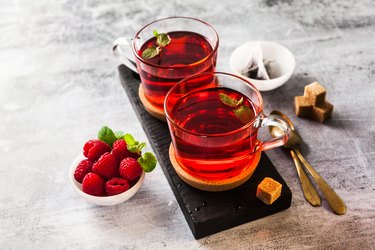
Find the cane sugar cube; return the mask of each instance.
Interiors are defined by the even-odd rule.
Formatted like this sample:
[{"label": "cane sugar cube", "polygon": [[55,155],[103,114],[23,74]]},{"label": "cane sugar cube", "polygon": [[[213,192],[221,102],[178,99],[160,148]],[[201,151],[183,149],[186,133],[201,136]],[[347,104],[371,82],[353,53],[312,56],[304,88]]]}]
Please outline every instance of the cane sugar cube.
[{"label": "cane sugar cube", "polygon": [[280,197],[282,188],[282,184],[269,177],[265,177],[262,181],[258,186],[257,188],[256,197],[266,204],[270,205]]},{"label": "cane sugar cube", "polygon": [[325,100],[326,94],[326,89],[321,85],[317,81],[305,86],[304,92],[304,96],[296,96],[294,100],[295,112],[298,117],[310,117],[322,123],[327,119],[332,116],[333,109],[333,105]]},{"label": "cane sugar cube", "polygon": [[316,120],[317,120],[322,123],[326,120],[331,117],[333,109],[333,105],[328,102],[324,102],[322,105],[313,107],[311,114],[312,118],[313,118]]},{"label": "cane sugar cube", "polygon": [[313,104],[311,105],[317,106],[322,105],[325,101],[326,93],[326,89],[321,85],[317,82],[314,82],[304,87],[304,96]]},{"label": "cane sugar cube", "polygon": [[312,111],[313,105],[309,102],[311,101],[307,100],[304,96],[296,96],[294,100],[295,112],[297,116],[302,117],[306,117],[310,115]]}]

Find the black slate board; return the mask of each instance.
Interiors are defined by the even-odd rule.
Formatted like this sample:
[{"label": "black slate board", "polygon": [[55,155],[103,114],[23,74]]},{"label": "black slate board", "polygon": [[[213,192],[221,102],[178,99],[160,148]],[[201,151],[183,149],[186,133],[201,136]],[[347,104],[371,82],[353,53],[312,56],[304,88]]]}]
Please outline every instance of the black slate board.
[{"label": "black slate board", "polygon": [[[259,165],[251,178],[244,184],[232,190],[221,192],[208,192],[199,190],[192,187],[183,182],[176,173],[170,162],[168,151],[171,140],[167,124],[158,120],[147,113],[138,97],[139,77],[123,65],[118,67],[122,84],[141,123],[148,137],[164,173],[195,238],[197,239],[258,219],[286,209],[290,207],[292,195],[289,188],[265,153],[263,152]],[[270,177],[278,181],[283,185],[281,197],[276,202],[271,205],[267,205],[258,200],[255,196],[257,186],[264,177]]]}]

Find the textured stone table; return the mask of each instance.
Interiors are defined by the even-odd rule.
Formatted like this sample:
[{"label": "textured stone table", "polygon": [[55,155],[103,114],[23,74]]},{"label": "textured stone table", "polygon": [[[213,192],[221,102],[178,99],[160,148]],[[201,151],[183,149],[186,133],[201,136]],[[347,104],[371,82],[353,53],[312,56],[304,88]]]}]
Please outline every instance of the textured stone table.
[{"label": "textured stone table", "polygon": [[[375,4],[370,1],[296,1],[290,0],[242,1],[168,1],[167,5],[159,1],[72,1],[51,1],[1,0],[0,8],[0,249],[108,249],[223,249],[278,248],[365,249],[374,248],[375,222],[375,111]],[[172,15],[194,16],[208,21],[218,30],[221,40],[218,63],[218,70],[229,71],[228,60],[231,51],[243,42],[260,39],[276,41],[290,48],[296,57],[297,65],[294,75],[286,85],[274,91],[263,93],[266,113],[274,109],[282,110],[292,117],[307,143],[302,150],[310,162],[346,201],[348,212],[342,216],[333,215],[324,200],[322,207],[313,208],[304,200],[293,162],[283,149],[272,150],[267,153],[291,188],[294,195],[291,208],[281,213],[198,240],[194,239],[160,168],[147,176],[144,184],[136,196],[124,204],[112,207],[100,207],[92,205],[80,198],[70,185],[68,177],[69,166],[81,149],[84,142],[95,135],[98,128],[104,124],[133,133],[140,140],[147,140],[120,84],[117,73],[117,62],[111,54],[111,42],[120,35],[130,36],[143,24],[155,19]],[[335,106],[333,117],[325,126],[313,121],[296,118],[293,113],[292,104],[293,96],[302,94],[304,85],[318,79],[328,90],[328,98]]]}]

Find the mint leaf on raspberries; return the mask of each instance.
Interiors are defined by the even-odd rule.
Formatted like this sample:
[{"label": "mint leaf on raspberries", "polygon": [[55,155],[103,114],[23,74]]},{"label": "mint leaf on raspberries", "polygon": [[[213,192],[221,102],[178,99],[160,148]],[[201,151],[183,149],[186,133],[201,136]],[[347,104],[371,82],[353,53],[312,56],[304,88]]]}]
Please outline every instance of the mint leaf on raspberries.
[{"label": "mint leaf on raspberries", "polygon": [[134,137],[130,134],[125,134],[124,137],[125,143],[126,141],[128,151],[132,152],[133,153],[139,153],[145,148],[146,144],[147,143],[140,143],[134,139]]},{"label": "mint leaf on raspberries", "polygon": [[107,126],[104,126],[99,130],[98,135],[98,139],[104,142],[105,142],[112,147],[112,146],[115,140],[116,142],[116,137],[113,131]]},{"label": "mint leaf on raspberries", "polygon": [[125,132],[119,131],[118,131],[114,133],[116,137],[116,139],[119,139],[117,140],[122,139],[123,139],[125,134],[123,133]]},{"label": "mint leaf on raspberries", "polygon": [[145,172],[151,172],[156,167],[157,161],[157,160],[153,153],[149,152],[146,152],[137,160],[140,165]]},{"label": "mint leaf on raspberries", "polygon": [[138,144],[134,145],[127,145],[127,148],[130,152],[135,153],[140,153],[138,152],[142,151],[143,147],[144,149],[146,145],[147,144],[143,142],[143,143]]},{"label": "mint leaf on raspberries", "polygon": [[133,136],[130,134],[125,134],[124,137],[125,142],[126,140],[127,145],[131,145],[132,146],[138,144],[139,142],[135,140]]}]

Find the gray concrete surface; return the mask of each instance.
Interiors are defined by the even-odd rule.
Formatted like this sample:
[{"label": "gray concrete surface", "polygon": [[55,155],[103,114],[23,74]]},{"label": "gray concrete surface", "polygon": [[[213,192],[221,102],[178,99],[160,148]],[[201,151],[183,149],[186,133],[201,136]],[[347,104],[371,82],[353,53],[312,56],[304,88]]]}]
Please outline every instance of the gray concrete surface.
[{"label": "gray concrete surface", "polygon": [[[0,8],[0,249],[258,249],[276,248],[285,249],[319,248],[324,249],[374,249],[375,221],[375,161],[375,101],[375,5],[373,1],[295,1],[291,0],[241,1],[143,1],[139,0],[51,1],[1,0]],[[194,239],[160,168],[148,175],[140,191],[129,202],[113,207],[100,207],[89,204],[75,193],[68,180],[69,165],[79,153],[85,141],[95,136],[98,129],[104,124],[133,133],[140,140],[147,140],[120,84],[117,73],[117,62],[111,53],[111,43],[120,35],[130,36],[142,25],[159,17],[182,15],[200,18],[212,24],[218,30],[221,41],[218,60],[218,70],[229,71],[228,59],[231,51],[243,42],[260,39],[271,40],[284,44],[295,54],[297,63],[295,73],[286,85],[274,91],[263,93],[266,113],[278,108],[291,116],[306,142],[302,150],[310,162],[344,199],[348,208],[347,214],[342,216],[333,215],[324,200],[322,207],[313,208],[304,200],[293,164],[287,153],[281,149],[271,150],[268,154],[291,188],[294,196],[291,208],[284,212],[198,240]],[[328,100],[335,105],[333,117],[325,126],[313,121],[296,118],[293,113],[293,96],[302,94],[304,85],[318,79],[328,90]]]}]

